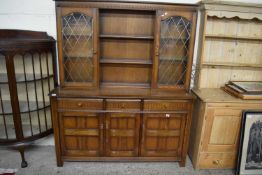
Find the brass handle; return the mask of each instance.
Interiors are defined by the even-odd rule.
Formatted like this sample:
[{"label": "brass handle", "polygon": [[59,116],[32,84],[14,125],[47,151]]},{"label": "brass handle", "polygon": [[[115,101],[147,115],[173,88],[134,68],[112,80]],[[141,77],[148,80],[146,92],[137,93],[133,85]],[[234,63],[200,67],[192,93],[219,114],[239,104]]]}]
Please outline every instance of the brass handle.
[{"label": "brass handle", "polygon": [[214,160],[213,163],[215,165],[219,165],[220,163],[219,162],[221,161],[217,160]]},{"label": "brass handle", "polygon": [[78,103],[77,104],[78,107],[82,107],[84,105],[80,102]]}]

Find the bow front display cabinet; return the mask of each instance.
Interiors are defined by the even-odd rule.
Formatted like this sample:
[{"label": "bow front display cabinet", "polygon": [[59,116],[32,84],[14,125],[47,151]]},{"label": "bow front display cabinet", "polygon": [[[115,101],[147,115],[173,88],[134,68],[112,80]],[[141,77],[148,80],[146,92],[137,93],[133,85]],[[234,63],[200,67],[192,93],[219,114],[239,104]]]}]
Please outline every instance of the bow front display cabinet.
[{"label": "bow front display cabinet", "polygon": [[52,89],[56,86],[55,67],[53,63],[55,63],[56,53],[55,40],[45,32],[41,32],[21,30],[13,30],[1,29],[0,32],[0,146],[3,146],[19,150],[22,160],[21,166],[24,168],[28,165],[25,159],[24,154],[25,148],[35,140],[48,135],[52,133],[52,123],[51,118],[50,103],[48,95]]},{"label": "bow front display cabinet", "polygon": [[64,161],[178,161],[184,167],[188,146],[193,102],[194,98],[189,92],[194,42],[195,38],[196,6],[184,5],[127,1],[61,1],[57,0],[56,5],[60,87],[55,89],[50,95],[56,147],[57,165],[62,166]]}]

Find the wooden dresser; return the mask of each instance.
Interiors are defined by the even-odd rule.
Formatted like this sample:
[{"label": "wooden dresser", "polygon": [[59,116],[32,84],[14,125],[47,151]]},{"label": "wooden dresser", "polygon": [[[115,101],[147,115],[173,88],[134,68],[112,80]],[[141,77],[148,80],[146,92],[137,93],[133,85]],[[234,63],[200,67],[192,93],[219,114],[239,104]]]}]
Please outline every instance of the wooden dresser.
[{"label": "wooden dresser", "polygon": [[194,97],[189,93],[189,89],[195,33],[196,15],[196,6],[158,3],[135,3],[135,1],[87,1],[83,0],[61,1],[57,0],[56,5],[60,87],[56,89],[50,94],[56,147],[57,165],[62,166],[64,161],[179,161],[180,166],[185,166],[185,161],[188,148],[192,109]]},{"label": "wooden dresser", "polygon": [[204,169],[216,169],[235,168],[238,149],[238,143],[242,111],[250,109],[262,110],[262,101],[243,100],[230,96],[219,88],[229,81],[262,81],[262,54],[261,50],[262,46],[262,6],[258,4],[222,1],[204,0],[199,4],[200,12],[200,34],[197,63],[197,71],[195,79],[195,90],[194,92],[197,97],[194,107],[193,118],[191,130],[189,154],[195,168]]}]

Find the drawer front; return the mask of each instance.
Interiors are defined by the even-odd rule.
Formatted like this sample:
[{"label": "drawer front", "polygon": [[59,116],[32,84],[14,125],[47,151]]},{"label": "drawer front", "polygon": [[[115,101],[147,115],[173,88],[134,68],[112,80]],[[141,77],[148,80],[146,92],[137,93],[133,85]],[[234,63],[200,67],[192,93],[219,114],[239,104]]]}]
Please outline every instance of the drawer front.
[{"label": "drawer front", "polygon": [[184,100],[145,100],[144,103],[144,110],[187,110],[189,106],[189,102]]},{"label": "drawer front", "polygon": [[102,109],[103,107],[103,100],[101,99],[59,99],[58,102],[58,108],[69,109],[91,109],[89,110]]},{"label": "drawer front", "polygon": [[234,153],[202,153],[200,154],[199,163],[199,168],[206,169],[211,169],[209,168],[216,169],[233,168],[235,168],[236,162],[236,154]]},{"label": "drawer front", "polygon": [[135,110],[140,110],[140,100],[123,100],[113,99],[109,99],[107,100],[106,101],[106,109],[109,110],[124,110],[128,109]]}]

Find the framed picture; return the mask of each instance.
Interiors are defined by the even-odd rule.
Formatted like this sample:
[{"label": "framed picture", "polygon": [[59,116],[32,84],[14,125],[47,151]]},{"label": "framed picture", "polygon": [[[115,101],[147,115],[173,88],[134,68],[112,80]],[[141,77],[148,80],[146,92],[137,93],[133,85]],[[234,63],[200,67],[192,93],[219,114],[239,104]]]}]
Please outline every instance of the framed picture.
[{"label": "framed picture", "polygon": [[236,174],[239,175],[261,175],[262,173],[262,111],[244,111],[243,114],[241,131],[240,140],[240,144],[238,162]]}]

